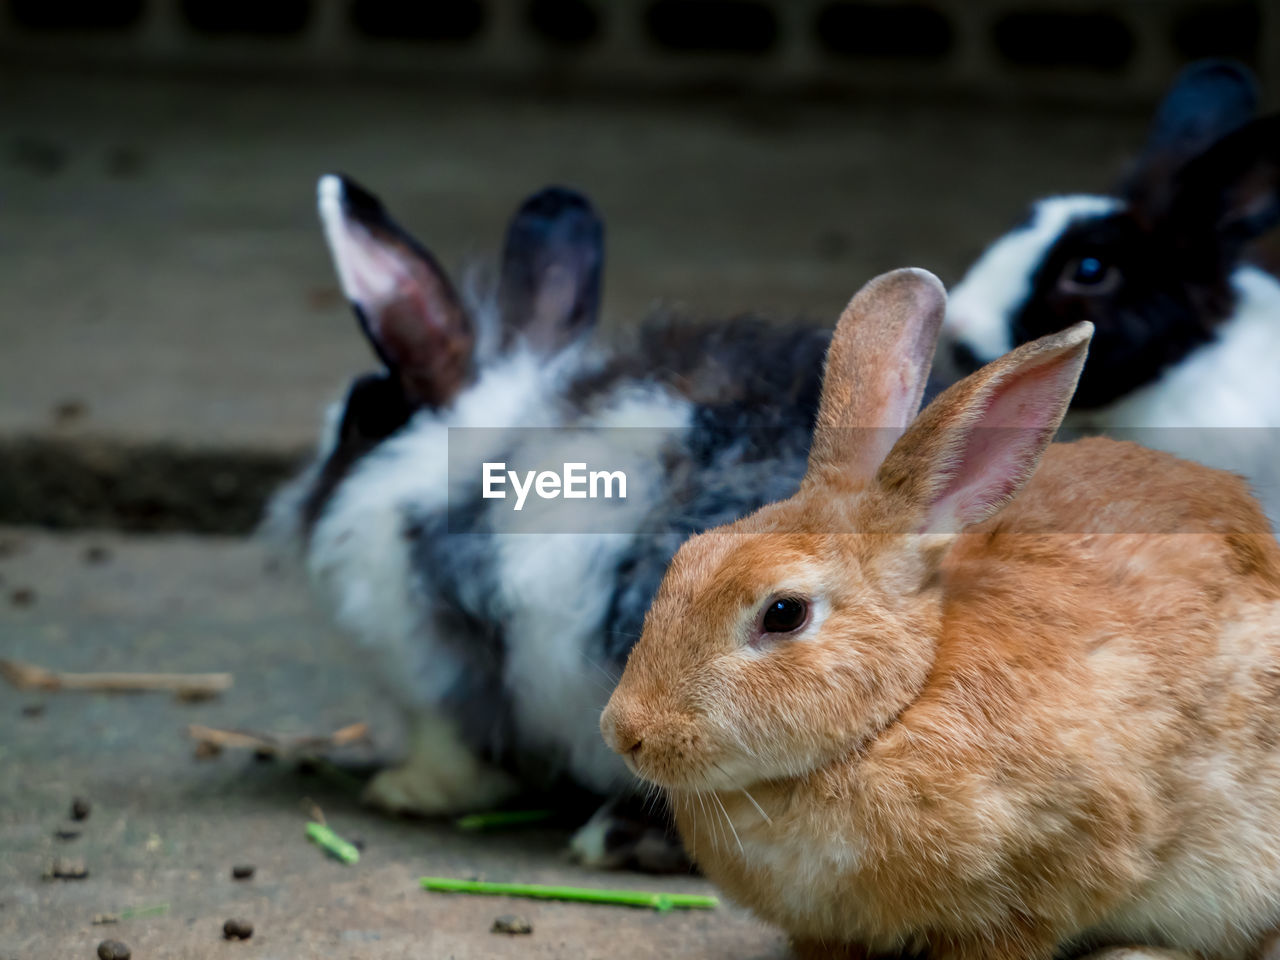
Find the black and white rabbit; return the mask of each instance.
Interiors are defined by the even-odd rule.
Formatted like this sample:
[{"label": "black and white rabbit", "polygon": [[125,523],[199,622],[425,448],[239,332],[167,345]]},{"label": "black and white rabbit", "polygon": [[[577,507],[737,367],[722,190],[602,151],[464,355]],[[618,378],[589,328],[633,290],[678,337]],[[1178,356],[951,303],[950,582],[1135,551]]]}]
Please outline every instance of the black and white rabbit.
[{"label": "black and white rabbit", "polygon": [[[579,833],[573,844],[583,861],[660,868],[679,850],[660,824],[638,826],[632,806],[635,781],[598,735],[597,722],[671,556],[686,537],[792,493],[803,475],[829,327],[775,324],[747,317],[707,324],[652,317],[620,348],[591,343],[600,300],[604,248],[602,223],[586,197],[556,186],[529,197],[512,218],[493,290],[459,291],[429,253],[392,220],[375,197],[345,177],[330,175],[319,182],[319,211],[341,284],[383,368],[358,378],[331,412],[315,461],[273,499],[266,528],[296,544],[339,625],[356,638],[411,718],[410,750],[403,765],[382,771],[370,784],[367,798],[386,809],[430,815],[492,808],[524,788],[564,783],[613,801]],[[603,521],[552,527],[544,509],[539,527],[505,501],[482,497],[480,462],[556,463],[579,458],[582,433],[630,480],[627,498],[607,504]]]},{"label": "black and white rabbit", "polygon": [[1227,61],[1201,61],[1184,69],[1158,109],[1145,149],[1112,196],[1055,196],[1037,201],[1022,224],[990,245],[951,292],[938,361],[962,375],[1018,345],[1088,319],[1096,331],[1066,427],[1114,433],[1248,475],[1266,505],[1274,525],[1280,516],[1280,281],[1244,260],[1246,244],[1280,222],[1280,116],[1256,117],[1256,83],[1247,68]]}]

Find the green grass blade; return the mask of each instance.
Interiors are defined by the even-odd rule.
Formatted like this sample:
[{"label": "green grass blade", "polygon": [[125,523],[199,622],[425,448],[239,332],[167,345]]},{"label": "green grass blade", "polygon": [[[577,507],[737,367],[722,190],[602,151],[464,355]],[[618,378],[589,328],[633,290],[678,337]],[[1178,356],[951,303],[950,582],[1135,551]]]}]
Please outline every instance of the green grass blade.
[{"label": "green grass blade", "polygon": [[615,890],[543,885],[460,880],[435,877],[425,877],[420,880],[421,887],[430,891],[494,895],[642,907],[665,912],[672,909],[713,909],[720,904],[715,896],[622,890]]},{"label": "green grass blade", "polygon": [[465,831],[481,831],[519,826],[546,821],[555,814],[550,810],[528,810],[516,811],[495,811],[473,814],[461,817],[455,821],[455,826]]},{"label": "green grass blade", "polygon": [[332,829],[325,825],[314,822],[309,822],[306,827],[306,833],[309,838],[328,853],[347,864],[356,864],[360,858],[360,853],[356,847],[336,834]]}]

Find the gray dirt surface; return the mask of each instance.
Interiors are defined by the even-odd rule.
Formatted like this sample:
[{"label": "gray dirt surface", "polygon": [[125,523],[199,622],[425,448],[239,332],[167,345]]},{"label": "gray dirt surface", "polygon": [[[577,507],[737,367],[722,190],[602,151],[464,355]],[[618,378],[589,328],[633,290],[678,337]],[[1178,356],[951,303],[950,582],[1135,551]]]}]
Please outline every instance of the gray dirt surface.
[{"label": "gray dirt surface", "polygon": [[[230,752],[198,761],[183,730],[191,723],[294,733],[327,731],[362,718],[372,723],[378,749],[393,751],[398,732],[375,687],[354,668],[350,649],[317,616],[303,586],[266,570],[266,555],[259,545],[228,539],[55,536],[0,529],[0,572],[8,582],[32,583],[40,595],[33,607],[0,606],[0,654],[65,670],[233,671],[236,686],[220,699],[187,705],[162,695],[0,692],[0,958],[92,957],[104,935],[129,944],[134,957],[255,958],[611,958],[623,943],[630,958],[781,958],[785,953],[781,937],[736,910],[666,915],[620,908],[425,893],[415,883],[422,874],[691,892],[708,889],[701,879],[593,873],[564,862],[564,831],[532,830],[476,837],[439,824],[385,818],[359,807],[347,782]],[[349,867],[327,858],[302,834],[311,804],[318,805],[335,831],[366,844],[360,863]],[[54,857],[83,859],[90,875],[80,881],[45,881],[41,876]],[[492,935],[493,918],[507,912],[528,918],[535,933],[515,938]],[[76,795],[93,801],[92,817],[75,824],[79,838],[58,840]],[[252,940],[225,943],[222,923],[232,917],[253,923]],[[94,544],[111,549],[111,564],[85,564],[83,554]],[[252,860],[257,869],[251,881],[233,880],[231,866]],[[92,921],[103,913],[121,917],[107,927]],[[161,915],[127,914],[167,904]],[[370,759],[369,751],[352,750],[346,760]],[[43,714],[23,714],[31,704],[43,704]]]}]

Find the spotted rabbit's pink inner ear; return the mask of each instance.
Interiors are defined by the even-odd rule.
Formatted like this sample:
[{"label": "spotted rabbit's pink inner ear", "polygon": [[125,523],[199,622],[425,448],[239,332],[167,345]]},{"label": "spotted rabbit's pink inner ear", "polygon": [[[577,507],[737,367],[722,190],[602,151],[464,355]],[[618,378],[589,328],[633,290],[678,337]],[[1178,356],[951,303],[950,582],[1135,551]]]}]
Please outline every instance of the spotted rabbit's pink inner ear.
[{"label": "spotted rabbit's pink inner ear", "polygon": [[855,295],[838,322],[827,357],[819,412],[809,459],[810,473],[868,482],[919,409],[946,307],[946,293],[940,281],[927,271],[907,267],[874,278]]},{"label": "spotted rabbit's pink inner ear", "polygon": [[1030,479],[1067,410],[1085,359],[1093,327],[1083,322],[1057,334],[1024,345],[959,382],[936,399],[895,446],[878,473],[879,484],[913,505],[905,526],[918,532],[953,533],[988,519],[1012,499]]},{"label": "spotted rabbit's pink inner ear", "polygon": [[319,211],[340,283],[375,351],[389,370],[397,376],[407,396],[415,403],[436,408],[449,404],[470,378],[474,338],[473,328],[448,277],[429,254],[388,216],[378,199],[348,178],[329,174],[320,180],[318,188]]}]

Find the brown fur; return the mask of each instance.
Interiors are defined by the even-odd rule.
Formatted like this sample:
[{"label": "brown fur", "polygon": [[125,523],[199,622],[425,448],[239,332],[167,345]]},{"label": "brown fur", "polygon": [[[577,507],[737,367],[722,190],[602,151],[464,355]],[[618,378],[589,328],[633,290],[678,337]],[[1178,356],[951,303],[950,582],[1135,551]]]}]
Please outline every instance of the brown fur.
[{"label": "brown fur", "polygon": [[[809,477],[797,497],[686,543],[673,562],[602,722],[604,735],[640,775],[668,789],[686,845],[705,872],[735,900],[791,933],[802,956],[860,956],[866,950],[924,949],[938,957],[1048,958],[1056,951],[1136,944],[1162,956],[1245,957],[1280,920],[1280,549],[1242,480],[1159,452],[1100,438],[1052,447],[1034,469],[1069,399],[1089,335],[1081,328],[1027,345],[955,386],[907,428],[882,464],[841,448],[834,432],[867,420],[833,414],[832,396],[857,407],[844,374],[877,369],[875,351],[900,349],[903,337],[864,338],[859,363],[829,363],[822,418]],[[810,597],[814,621],[795,637],[761,637],[754,616],[761,605],[780,594]],[[921,288],[915,324],[928,343],[932,296]],[[873,322],[874,298],[840,324]],[[977,475],[976,495],[951,493]],[[981,435],[994,418],[1005,434]]]}]

